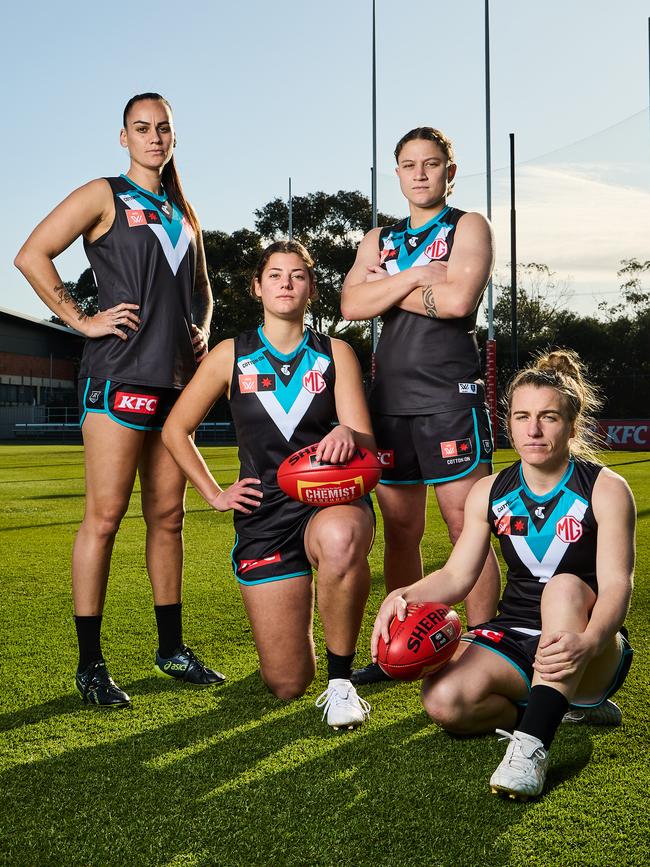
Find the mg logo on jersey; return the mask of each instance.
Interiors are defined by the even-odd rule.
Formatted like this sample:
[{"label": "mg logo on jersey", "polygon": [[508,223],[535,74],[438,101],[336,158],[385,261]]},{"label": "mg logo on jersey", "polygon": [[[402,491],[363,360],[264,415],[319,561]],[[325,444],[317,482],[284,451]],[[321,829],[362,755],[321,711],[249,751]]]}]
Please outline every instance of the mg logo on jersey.
[{"label": "mg logo on jersey", "polygon": [[571,515],[567,515],[558,521],[556,525],[556,534],[564,543],[571,543],[580,539],[583,534],[583,528],[581,522]]},{"label": "mg logo on jersey", "polygon": [[448,243],[443,239],[437,239],[425,248],[425,255],[429,257],[432,260],[438,260],[444,257],[448,252]]},{"label": "mg logo on jersey", "polygon": [[377,450],[377,456],[378,460],[382,467],[387,467],[392,468],[394,465],[394,450]]},{"label": "mg logo on jersey", "polygon": [[117,391],[114,403],[114,410],[144,414],[150,415],[155,413],[158,401],[158,397],[154,396],[128,393]]},{"label": "mg logo on jersey", "polygon": [[310,394],[320,394],[326,387],[326,383],[324,378],[320,371],[316,370],[311,370],[303,376],[303,386]]},{"label": "mg logo on jersey", "polygon": [[147,225],[146,217],[143,211],[139,210],[130,209],[125,211],[128,226],[131,227],[139,226],[143,225]]}]

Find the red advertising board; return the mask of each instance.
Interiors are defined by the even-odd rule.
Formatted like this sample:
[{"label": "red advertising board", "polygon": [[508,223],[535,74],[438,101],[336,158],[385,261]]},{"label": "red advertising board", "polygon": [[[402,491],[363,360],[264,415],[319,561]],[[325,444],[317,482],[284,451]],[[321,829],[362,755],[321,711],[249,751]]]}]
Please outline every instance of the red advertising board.
[{"label": "red advertising board", "polygon": [[605,441],[606,447],[616,450],[627,450],[650,451],[650,419],[599,419],[598,424],[598,430]]}]

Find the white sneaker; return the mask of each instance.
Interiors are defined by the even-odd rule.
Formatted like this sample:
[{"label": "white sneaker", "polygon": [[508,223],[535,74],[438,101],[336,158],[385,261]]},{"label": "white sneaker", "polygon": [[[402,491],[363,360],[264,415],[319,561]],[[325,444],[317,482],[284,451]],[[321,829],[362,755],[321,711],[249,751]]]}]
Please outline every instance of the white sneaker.
[{"label": "white sneaker", "polygon": [[622,720],[622,713],[619,707],[612,700],[607,700],[596,707],[574,708],[565,714],[561,723],[608,726],[617,726],[621,724]]},{"label": "white sneaker", "polygon": [[368,702],[358,695],[354,686],[348,679],[333,679],[328,682],[328,687],[319,697],[316,701],[316,707],[323,707],[323,719],[327,718],[327,724],[335,730],[346,728],[350,730],[361,725],[369,715],[371,708]]},{"label": "white sneaker", "polygon": [[518,731],[511,733],[498,729],[495,732],[503,736],[499,740],[509,739],[510,741],[504,757],[490,779],[490,786],[493,793],[505,793],[512,799],[526,800],[530,797],[535,797],[541,794],[546,776],[549,758],[541,740],[528,734]]}]

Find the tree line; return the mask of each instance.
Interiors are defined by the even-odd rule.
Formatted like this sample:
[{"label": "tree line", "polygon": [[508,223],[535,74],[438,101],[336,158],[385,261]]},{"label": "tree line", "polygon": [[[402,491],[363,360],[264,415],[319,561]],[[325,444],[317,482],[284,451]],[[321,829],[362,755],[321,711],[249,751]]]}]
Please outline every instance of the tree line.
[{"label": "tree line", "polygon": [[[602,416],[628,418],[646,414],[650,399],[650,260],[631,259],[620,262],[620,293],[615,303],[600,303],[597,315],[584,316],[566,309],[571,290],[542,262],[517,265],[517,314],[518,360],[522,367],[534,354],[549,347],[571,347],[579,353],[587,365],[590,377],[601,390],[606,402]],[[370,323],[351,323],[342,319],[340,311],[340,287],[353,263],[358,243],[371,226],[371,206],[367,197],[358,191],[340,191],[334,194],[318,192],[292,198],[292,236],[306,246],[315,260],[319,296],[311,307],[312,324],[319,330],[344,338],[353,345],[368,377],[371,364]],[[208,272],[215,297],[210,346],[260,323],[260,304],[247,291],[255,264],[268,243],[288,236],[289,216],[287,202],[277,197],[255,212],[254,229],[241,228],[231,233],[207,229],[203,234]],[[494,328],[497,347],[497,380],[500,393],[513,371],[510,284],[496,274],[494,281]],[[85,270],[76,283],[66,284],[88,316],[97,312],[97,296],[91,269]],[[389,225],[399,218],[379,213],[379,225]],[[484,352],[486,328],[479,328],[479,344]]]}]

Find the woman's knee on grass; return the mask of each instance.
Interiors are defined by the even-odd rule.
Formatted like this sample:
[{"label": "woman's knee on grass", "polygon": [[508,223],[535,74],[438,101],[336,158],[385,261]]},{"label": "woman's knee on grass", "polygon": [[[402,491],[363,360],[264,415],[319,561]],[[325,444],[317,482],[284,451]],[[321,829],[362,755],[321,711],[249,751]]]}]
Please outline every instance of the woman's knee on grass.
[{"label": "woman's knee on grass", "polygon": [[263,681],[270,691],[280,700],[289,701],[299,698],[304,694],[311,683],[315,674],[315,663],[310,666],[304,665],[300,671],[294,670],[279,671],[276,667],[272,669],[261,665],[261,674]]}]

